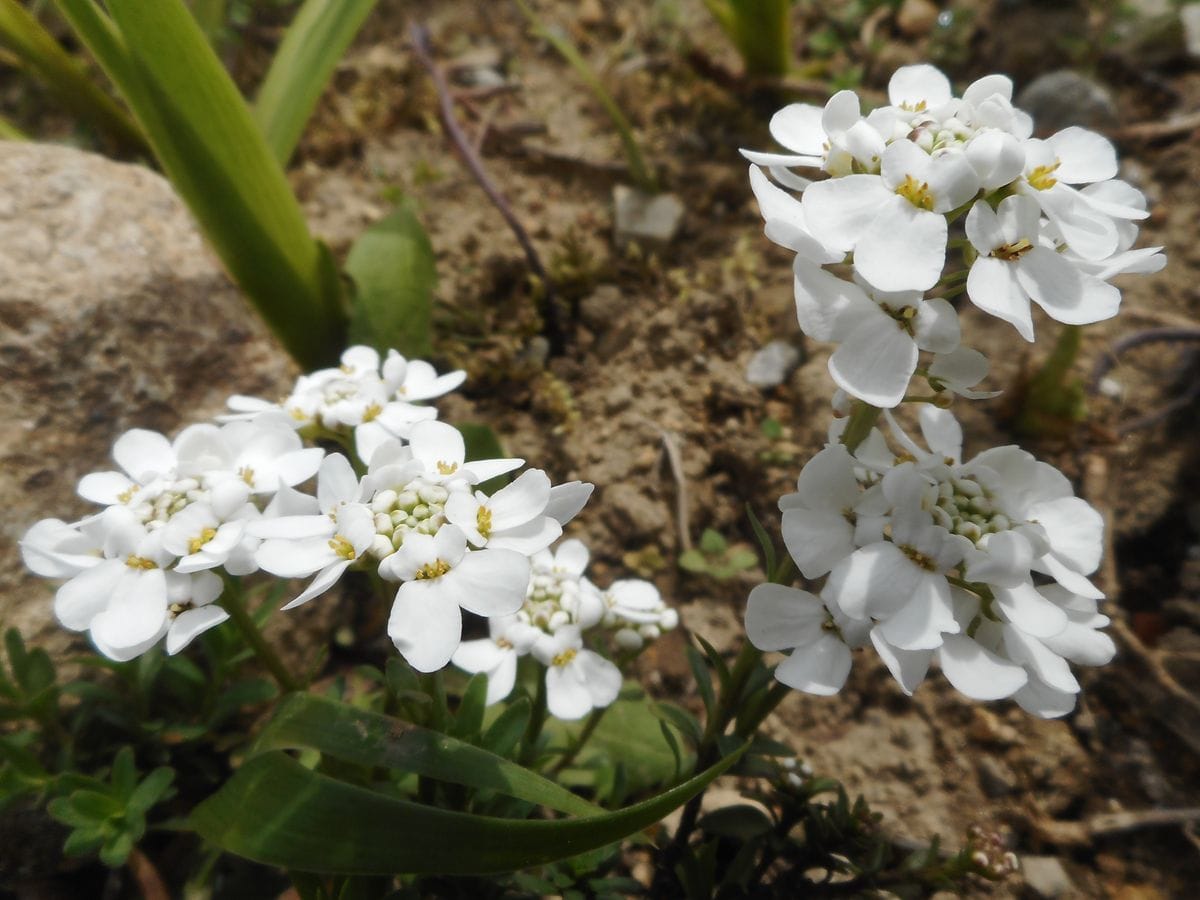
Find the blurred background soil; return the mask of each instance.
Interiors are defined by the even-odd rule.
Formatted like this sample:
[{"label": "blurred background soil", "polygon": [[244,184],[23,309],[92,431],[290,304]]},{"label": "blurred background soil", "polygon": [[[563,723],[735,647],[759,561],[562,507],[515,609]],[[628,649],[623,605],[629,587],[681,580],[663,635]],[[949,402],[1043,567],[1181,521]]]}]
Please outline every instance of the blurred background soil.
[{"label": "blurred background soil", "polygon": [[[823,102],[832,90],[848,85],[877,101],[895,67],[927,59],[943,67],[959,86],[993,70],[1012,75],[1022,105],[1049,131],[1079,123],[1108,133],[1120,148],[1122,174],[1151,199],[1140,245],[1164,245],[1170,264],[1160,275],[1126,278],[1121,316],[1088,329],[1076,373],[1086,385],[1096,367],[1111,364],[1087,399],[1086,423],[1055,423],[1033,438],[1014,433],[1022,384],[1047,353],[1059,326],[1038,318],[1039,344],[1027,345],[1005,324],[962,307],[965,340],[993,360],[987,387],[1006,391],[997,401],[956,405],[968,431],[967,453],[1016,440],[1072,477],[1079,492],[1108,516],[1112,552],[1100,574],[1120,653],[1112,666],[1079,672],[1084,688],[1075,714],[1043,722],[1006,703],[980,705],[960,697],[936,676],[906,699],[873,654],[861,652],[847,689],[834,699],[792,696],[770,724],[816,770],[865,795],[898,839],[959,845],[972,824],[999,831],[1027,862],[1025,875],[981,894],[1142,898],[1195,896],[1200,889],[1200,840],[1188,825],[1151,812],[1200,806],[1200,453],[1196,393],[1199,342],[1146,342],[1112,359],[1112,343],[1148,329],[1200,326],[1200,46],[1173,3],[799,2],[793,11],[799,74],[782,84],[748,83],[736,55],[698,0],[540,2],[537,14],[569,35],[619,102],[684,215],[670,242],[641,246],[615,240],[613,188],[629,181],[616,131],[578,77],[508,2],[382,2],[335,76],[293,164],[293,180],[315,231],[338,252],[402,198],[414,198],[438,256],[437,363],[471,373],[464,390],[442,404],[444,420],[488,422],[510,452],[545,468],[555,480],[583,478],[599,486],[572,532],[590,543],[600,584],[631,571],[651,579],[680,607],[685,625],[726,651],[739,643],[745,594],[764,577],[756,567],[723,580],[679,569],[677,559],[711,528],[732,544],[753,544],[748,507],[777,535],[777,501],[824,438],[832,386],[825,365],[830,348],[803,338],[794,319],[789,254],[765,240],[738,147],[770,149],[769,116],[788,101]],[[446,141],[431,80],[409,50],[408,27],[423,21],[457,99],[456,114],[550,273],[562,315],[562,347],[550,345],[538,309],[541,294],[515,238]],[[225,54],[243,85],[257,83],[292,9],[280,3],[256,5]],[[644,678],[655,693],[697,707],[678,632],[660,641],[641,661]],[[774,339],[797,349],[800,363],[775,388],[754,387],[744,373],[753,354]],[[56,125],[17,84],[5,82],[5,104],[17,97],[45,133]]]}]

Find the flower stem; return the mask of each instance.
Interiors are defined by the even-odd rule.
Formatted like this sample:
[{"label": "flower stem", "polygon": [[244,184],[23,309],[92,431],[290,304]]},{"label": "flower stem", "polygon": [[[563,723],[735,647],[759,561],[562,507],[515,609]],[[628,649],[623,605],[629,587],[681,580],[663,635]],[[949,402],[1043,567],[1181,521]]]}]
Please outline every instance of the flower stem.
[{"label": "flower stem", "polygon": [[841,438],[842,443],[847,449],[852,454],[868,436],[875,424],[882,410],[863,401],[855,400],[853,405],[849,420]]},{"label": "flower stem", "polygon": [[569,746],[547,772],[547,776],[553,777],[566,768],[575,760],[599,724],[609,707],[600,707],[593,710],[589,716],[578,734]]},{"label": "flower stem", "polygon": [[538,749],[538,743],[547,715],[547,700],[545,678],[539,677],[530,717],[522,740],[518,763],[523,766],[528,767],[535,761]]},{"label": "flower stem", "polygon": [[239,585],[231,579],[226,581],[225,588],[219,601],[242,634],[244,638],[284,692],[302,691],[304,687],[295,680],[273,648],[269,645],[244,603]]},{"label": "flower stem", "polygon": [[1067,432],[1086,416],[1083,388],[1079,380],[1070,378],[1081,347],[1082,327],[1077,325],[1063,325],[1053,349],[1041,368],[1029,379],[1024,395],[1022,407],[1016,422],[1017,429],[1025,434],[1034,436]]}]

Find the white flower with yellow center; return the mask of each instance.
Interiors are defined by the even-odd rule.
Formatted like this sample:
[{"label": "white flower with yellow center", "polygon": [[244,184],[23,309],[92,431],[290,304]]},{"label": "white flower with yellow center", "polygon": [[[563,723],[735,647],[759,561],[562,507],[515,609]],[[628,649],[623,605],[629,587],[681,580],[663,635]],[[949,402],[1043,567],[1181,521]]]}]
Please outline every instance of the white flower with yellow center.
[{"label": "white flower with yellow center", "polygon": [[383,577],[404,582],[398,590],[387,626],[389,637],[411,666],[422,672],[433,672],[445,666],[459,647],[462,629],[461,610],[487,617],[511,615],[521,608],[529,581],[530,565],[526,556],[511,550],[468,550],[465,534],[457,527],[448,523],[434,535],[415,533],[409,535],[399,550],[380,565],[380,572]]},{"label": "white flower with yellow center", "polygon": [[488,620],[490,637],[462,642],[452,655],[451,662],[457,667],[471,674],[484,673],[489,677],[485,704],[491,705],[502,700],[511,693],[515,684],[519,658],[529,653],[535,641],[544,632],[524,623],[516,615],[497,616]]},{"label": "white flower with yellow center", "polygon": [[622,680],[620,670],[611,662],[583,645],[581,630],[577,625],[564,625],[551,634],[542,634],[533,645],[532,653],[546,668],[546,690],[547,708],[552,715],[563,720],[580,719],[593,709],[607,707],[616,700],[621,688]]}]

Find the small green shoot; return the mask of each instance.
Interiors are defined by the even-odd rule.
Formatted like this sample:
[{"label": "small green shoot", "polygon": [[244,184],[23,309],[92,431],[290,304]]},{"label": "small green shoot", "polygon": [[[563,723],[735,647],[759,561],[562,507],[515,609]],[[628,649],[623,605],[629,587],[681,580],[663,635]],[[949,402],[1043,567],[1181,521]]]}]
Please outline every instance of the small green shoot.
[{"label": "small green shoot", "polygon": [[784,77],[790,69],[792,56],[790,16],[792,0],[704,0],[705,5],[740,54],[747,77]]},{"label": "small green shoot", "polygon": [[687,571],[707,576],[720,581],[726,581],[756,566],[759,558],[748,545],[741,543],[730,545],[721,534],[710,528],[703,531],[698,547],[685,551],[679,558],[679,566]]}]

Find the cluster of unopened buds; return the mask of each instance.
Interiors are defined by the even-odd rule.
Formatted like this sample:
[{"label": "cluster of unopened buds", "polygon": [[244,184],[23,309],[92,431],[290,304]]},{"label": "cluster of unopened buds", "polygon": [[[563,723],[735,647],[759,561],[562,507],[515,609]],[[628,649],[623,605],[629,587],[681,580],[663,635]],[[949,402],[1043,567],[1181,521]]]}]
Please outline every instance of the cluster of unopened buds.
[{"label": "cluster of unopened buds", "polygon": [[[1083,325],[1115,316],[1122,297],[1109,280],[1118,274],[1155,272],[1166,263],[1160,248],[1133,249],[1147,203],[1139,190],[1119,179],[1116,153],[1105,137],[1075,126],[1037,140],[1030,117],[1012,105],[1012,83],[1000,74],[981,78],[955,98],[947,77],[929,65],[898,69],[889,85],[889,104],[864,114],[854,92],[840,91],[823,107],[794,103],[774,115],[770,133],[789,153],[744,152],[769,239],[794,251],[794,292],[799,325],[808,337],[838,344],[827,365],[838,389],[828,444],[801,472],[796,493],[781,499],[785,543],[805,579],[825,579],[818,593],[768,583],[751,592],[746,621],[749,638],[759,649],[792,651],[776,670],[776,679],[802,690],[826,695],[840,690],[850,672],[852,649],[872,644],[906,693],[916,689],[934,659],[957,690],[975,699],[1011,698],[1041,717],[1071,711],[1079,686],[1068,664],[1104,665],[1115,652],[1097,603],[1103,596],[1087,578],[1100,565],[1103,521],[1056,469],[1014,446],[989,449],[963,461],[961,428],[948,410],[953,398],[986,399],[996,394],[975,389],[989,371],[985,355],[964,345],[953,298],[962,292],[976,307],[1011,324],[1026,341],[1034,338],[1032,304],[1065,325]],[[907,434],[890,411],[905,402],[918,404],[923,445]],[[856,412],[881,423],[846,439]],[[791,169],[822,171],[829,177],[812,182]],[[929,390],[912,390],[914,375],[925,380]]]},{"label": "cluster of unopened buds", "polygon": [[[409,664],[423,673],[442,669],[461,647],[463,610],[491,619],[494,636],[523,617],[554,645],[548,650],[526,647],[550,665],[556,679],[580,681],[593,691],[591,673],[604,672],[605,684],[587,708],[611,703],[612,664],[583,649],[578,632],[602,620],[628,622],[616,638],[624,648],[675,622],[651,584],[619,582],[603,593],[581,577],[588,553],[575,541],[560,547],[558,564],[547,551],[593,492],[583,481],[553,485],[543,470],[529,469],[489,496],[476,487],[523,466],[521,458],[467,461],[461,432],[437,419],[437,408],[422,404],[461,384],[462,372],[438,376],[429,364],[354,346],[342,356],[342,365],[303,376],[283,403],[234,396],[221,421],[188,426],[173,439],[138,428],[119,437],[112,452],[120,471],[93,473],[82,478],[77,492],[103,509],[74,523],[49,518],[32,526],[20,544],[27,566],[39,575],[65,581],[56,592],[55,613],[64,628],[88,633],[98,650],[117,661],[135,658],[163,640],[171,654],[230,617],[218,600],[235,579],[261,570],[280,577],[313,579],[284,609],[300,605],[329,590],[349,568],[369,570],[398,586],[388,623],[388,635]],[[581,551],[574,610],[559,602],[570,622],[530,619],[548,585]],[[566,714],[578,706],[565,687],[552,693]],[[306,445],[306,441],[340,441],[350,456]],[[316,475],[315,495],[297,489]]]}]

